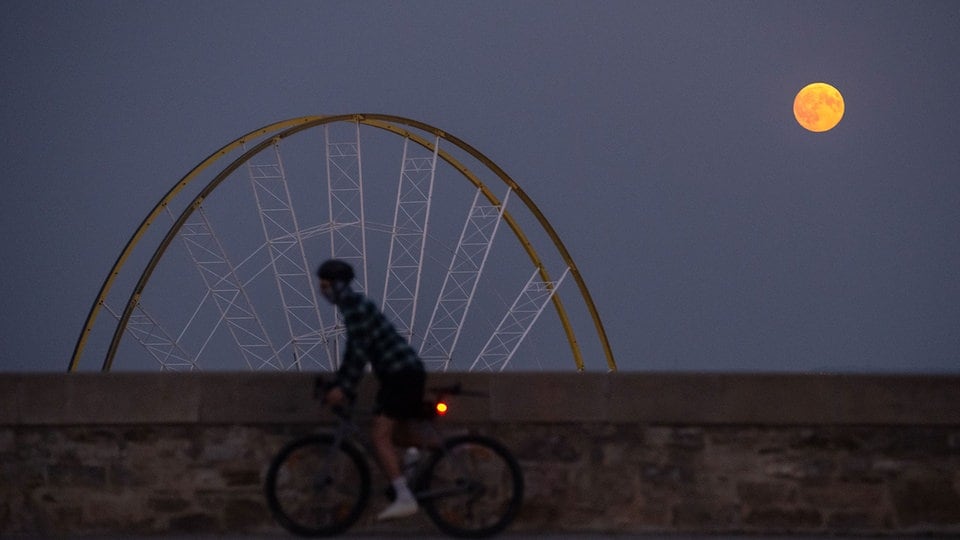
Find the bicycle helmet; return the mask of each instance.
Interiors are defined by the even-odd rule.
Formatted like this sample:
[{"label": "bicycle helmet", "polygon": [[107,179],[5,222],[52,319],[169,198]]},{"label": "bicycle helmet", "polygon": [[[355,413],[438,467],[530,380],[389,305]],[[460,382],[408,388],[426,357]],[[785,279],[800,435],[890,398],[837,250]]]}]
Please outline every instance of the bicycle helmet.
[{"label": "bicycle helmet", "polygon": [[335,259],[330,259],[321,264],[317,272],[318,277],[323,280],[346,282],[348,283],[354,279],[354,271],[351,265],[343,261]]}]

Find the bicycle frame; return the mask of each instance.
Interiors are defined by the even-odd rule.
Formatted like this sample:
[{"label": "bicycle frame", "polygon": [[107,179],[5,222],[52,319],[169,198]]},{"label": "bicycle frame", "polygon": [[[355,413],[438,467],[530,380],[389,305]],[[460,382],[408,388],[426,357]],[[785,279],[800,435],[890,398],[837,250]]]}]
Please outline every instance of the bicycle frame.
[{"label": "bicycle frame", "polygon": [[[435,441],[434,445],[425,444],[423,440],[416,446],[431,453],[446,453],[444,441],[462,432],[449,434],[440,428],[439,420],[446,411],[446,396],[459,394],[470,395],[479,395],[462,390],[459,384],[452,386],[430,390],[437,396],[435,400],[424,402],[425,409],[429,409],[434,414],[425,414],[425,417],[407,421],[430,430],[429,439]],[[345,407],[332,407],[331,411],[335,418],[335,426],[327,432],[333,436],[334,441],[330,448],[331,455],[335,454],[345,442],[360,447],[366,456],[376,458],[377,454],[374,446],[369,437],[354,419],[355,404],[351,403]],[[420,492],[417,487],[424,471],[422,465],[428,461],[429,455],[424,455],[419,461],[418,466],[408,478],[415,497],[421,500],[459,494],[469,490],[470,486]],[[315,393],[316,398],[328,388],[322,377],[318,377]],[[437,413],[437,406],[440,402],[444,404],[443,413]],[[464,470],[465,466],[459,462],[459,469]],[[328,467],[331,460],[327,460]],[[325,474],[330,471],[321,471]]]},{"label": "bicycle frame", "polygon": [[[475,537],[489,536],[504,529],[516,516],[523,498],[523,474],[517,461],[501,443],[489,437],[467,431],[455,434],[445,433],[441,426],[440,414],[427,414],[411,421],[412,439],[420,441],[417,447],[424,451],[414,468],[404,471],[408,484],[427,515],[440,530],[454,536]],[[265,485],[268,506],[280,524],[294,533],[310,536],[338,534],[350,527],[360,516],[369,501],[371,482],[370,458],[378,456],[374,444],[354,418],[354,408],[352,402],[349,407],[334,408],[334,425],[320,433],[294,440],[280,450],[268,467]],[[424,403],[434,406],[445,401],[447,395],[471,394],[456,386],[429,389],[437,398]],[[314,500],[305,505],[298,493],[304,493],[308,499],[333,495],[327,502]],[[337,486],[358,486],[357,490],[338,490]],[[308,458],[302,461],[297,457],[302,450]],[[323,389],[319,379],[316,395]],[[311,447],[315,452],[310,460]],[[356,477],[343,483],[347,477]],[[285,487],[278,491],[281,482]]]}]

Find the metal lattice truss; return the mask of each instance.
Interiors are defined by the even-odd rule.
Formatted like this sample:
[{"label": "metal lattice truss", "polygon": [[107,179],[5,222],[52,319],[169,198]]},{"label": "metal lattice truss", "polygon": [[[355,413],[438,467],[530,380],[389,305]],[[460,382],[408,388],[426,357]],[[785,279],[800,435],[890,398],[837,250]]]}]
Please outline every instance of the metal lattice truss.
[{"label": "metal lattice truss", "polygon": [[457,246],[445,277],[443,285],[426,330],[420,350],[420,356],[428,367],[446,371],[449,366],[484,267],[503,215],[510,191],[499,206],[480,204],[482,194],[477,190]]},{"label": "metal lattice truss", "polygon": [[409,139],[405,139],[400,177],[397,194],[382,304],[384,313],[395,325],[398,331],[409,340],[412,336],[418,297],[432,193],[435,180],[439,140],[437,136],[431,156],[416,157]]},{"label": "metal lattice truss", "polygon": [[[364,207],[362,166],[359,124],[354,124],[353,136],[351,140],[333,140],[330,127],[325,125],[327,194],[330,222],[325,228],[330,234],[330,257],[346,261],[355,268],[357,288],[362,292],[367,291],[366,248],[366,223]],[[339,313],[335,313],[335,323],[323,332],[333,345],[332,350],[332,367],[338,366],[341,347],[340,338],[344,335],[345,330]]]},{"label": "metal lattice truss", "polygon": [[220,314],[220,321],[225,323],[248,368],[254,370],[269,368],[284,369],[276,348],[271,341],[235,269],[224,249],[203,209],[199,209],[181,229],[180,236],[208,291],[207,296],[213,298]]},{"label": "metal lattice truss", "polygon": [[[157,361],[160,366],[161,371],[189,371],[200,370],[195,360],[183,350],[175,339],[171,337],[161,325],[138,302],[128,321],[126,331],[131,336]],[[120,319],[120,314],[104,303],[104,307],[113,317]]]},{"label": "metal lattice truss", "polygon": [[537,279],[540,273],[539,269],[535,270],[522,291],[504,317],[471,367],[471,371],[502,371],[506,368],[518,347],[555,293],[565,277],[570,273],[568,267],[557,281],[544,281]]},{"label": "metal lattice truss", "polygon": [[255,164],[248,161],[248,170],[266,242],[268,246],[273,273],[284,309],[285,319],[294,347],[293,368],[298,370],[316,366],[327,366],[332,370],[335,365],[335,357],[325,345],[329,342],[323,331],[324,327],[317,300],[313,274],[307,260],[282,163],[279,146],[275,144],[272,152],[263,152],[264,157],[272,156],[275,161]]},{"label": "metal lattice truss", "polygon": [[361,292],[367,291],[366,250],[366,223],[364,207],[363,182],[359,124],[355,124],[354,139],[349,141],[335,141],[331,139],[329,126],[325,126],[327,180],[330,221],[329,229],[331,250],[331,257],[346,261],[354,267],[358,286]]}]

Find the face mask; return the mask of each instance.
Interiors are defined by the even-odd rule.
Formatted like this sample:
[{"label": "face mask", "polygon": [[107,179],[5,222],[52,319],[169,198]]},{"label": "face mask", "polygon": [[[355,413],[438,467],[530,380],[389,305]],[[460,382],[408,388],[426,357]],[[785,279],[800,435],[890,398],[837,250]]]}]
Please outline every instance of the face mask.
[{"label": "face mask", "polygon": [[321,293],[327,301],[333,304],[337,304],[345,295],[345,294],[349,289],[349,283],[342,281],[330,281],[328,287],[321,286]]}]

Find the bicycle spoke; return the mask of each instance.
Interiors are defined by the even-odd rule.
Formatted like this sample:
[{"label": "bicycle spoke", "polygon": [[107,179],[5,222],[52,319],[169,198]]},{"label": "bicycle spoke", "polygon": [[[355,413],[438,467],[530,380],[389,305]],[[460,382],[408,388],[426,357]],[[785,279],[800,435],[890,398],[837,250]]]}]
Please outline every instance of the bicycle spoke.
[{"label": "bicycle spoke", "polygon": [[369,472],[359,453],[351,447],[331,445],[332,438],[314,437],[296,441],[280,452],[269,469],[266,488],[269,505],[279,523],[292,532],[309,535],[335,534],[347,528],[359,517],[369,494]]},{"label": "bicycle spoke", "polygon": [[486,438],[469,436],[460,438],[447,446],[447,450],[436,457],[426,482],[426,489],[420,495],[428,514],[444,532],[459,536],[486,536],[502,530],[516,516],[522,496],[522,477],[516,463],[500,445]]}]

